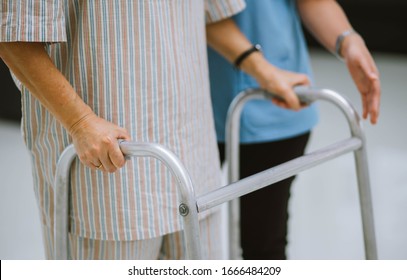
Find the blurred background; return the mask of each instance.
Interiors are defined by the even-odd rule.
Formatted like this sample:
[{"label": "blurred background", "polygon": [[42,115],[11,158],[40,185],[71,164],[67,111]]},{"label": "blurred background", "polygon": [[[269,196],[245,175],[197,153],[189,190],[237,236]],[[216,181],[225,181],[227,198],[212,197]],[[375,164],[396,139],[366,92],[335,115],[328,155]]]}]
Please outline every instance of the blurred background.
[{"label": "blurred background", "polygon": [[[366,133],[379,259],[407,259],[407,131],[404,125],[407,120],[407,93],[407,36],[406,25],[407,2],[400,0],[340,0],[341,4],[355,29],[362,35],[373,54],[381,75],[382,91],[381,116],[377,125],[373,126],[365,120],[364,124]],[[303,172],[299,175],[293,188],[290,209],[289,240],[288,255],[290,259],[364,259],[362,233],[355,170],[352,153]],[[22,140],[20,129],[20,96],[5,65],[0,60],[0,89],[1,93],[0,110],[0,259],[44,259],[39,219],[39,211],[35,200],[31,176],[30,158]],[[311,37],[307,36],[311,50],[312,63],[317,87],[331,88],[348,97],[360,113],[361,109],[360,97],[343,63],[321,48]],[[332,105],[320,102],[321,119],[312,136],[308,151],[312,151],[349,136],[346,120],[340,112]]]}]

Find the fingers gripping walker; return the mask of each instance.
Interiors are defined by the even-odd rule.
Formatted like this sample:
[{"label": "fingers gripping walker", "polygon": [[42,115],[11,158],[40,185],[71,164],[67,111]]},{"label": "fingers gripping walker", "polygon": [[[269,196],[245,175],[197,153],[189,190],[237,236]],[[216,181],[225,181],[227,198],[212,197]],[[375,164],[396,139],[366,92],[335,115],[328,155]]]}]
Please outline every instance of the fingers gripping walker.
[{"label": "fingers gripping walker", "polygon": [[[349,152],[353,151],[355,156],[364,237],[365,253],[366,259],[377,259],[376,245],[368,169],[364,134],[362,130],[360,120],[354,108],[345,98],[331,90],[299,87],[294,90],[302,102],[309,103],[319,99],[331,102],[341,109],[348,121],[351,131],[351,137],[331,145],[238,181],[239,143],[239,131],[240,115],[244,105],[248,101],[254,99],[268,99],[274,96],[259,89],[251,89],[243,92],[236,97],[229,109],[227,124],[226,157],[229,164],[228,177],[229,185],[220,188],[198,197],[195,196],[193,184],[188,173],[178,158],[169,150],[158,144],[148,143],[126,142],[120,143],[120,147],[125,156],[148,157],[153,157],[163,162],[175,177],[181,193],[181,201],[179,205],[179,213],[184,219],[184,229],[187,254],[190,259],[201,259],[198,213],[232,200],[246,194],[290,177],[300,172]],[[62,154],[58,162],[55,179],[55,259],[68,259],[69,204],[69,182],[70,166],[76,155],[74,147],[70,144]],[[232,242],[230,256],[237,256]],[[230,220],[234,220],[237,218],[232,216]]]}]

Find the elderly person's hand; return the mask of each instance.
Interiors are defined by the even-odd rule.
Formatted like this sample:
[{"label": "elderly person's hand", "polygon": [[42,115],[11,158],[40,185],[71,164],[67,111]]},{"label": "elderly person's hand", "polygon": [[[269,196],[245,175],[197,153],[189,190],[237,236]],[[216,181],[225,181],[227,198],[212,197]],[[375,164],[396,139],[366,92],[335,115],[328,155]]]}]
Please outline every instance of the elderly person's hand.
[{"label": "elderly person's hand", "polygon": [[82,163],[95,170],[96,169],[107,172],[114,172],[125,165],[125,159],[120,149],[118,140],[121,139],[126,140],[130,140],[130,137],[126,130],[91,113],[87,115],[71,127],[70,131],[77,154]]},{"label": "elderly person's hand", "polygon": [[360,92],[362,100],[363,112],[363,118],[366,119],[370,116],[370,120],[373,125],[377,122],[379,115],[381,89],[379,77],[379,73],[373,59],[362,38],[356,33],[354,33],[345,39],[342,45],[340,54],[344,59],[354,82]]}]

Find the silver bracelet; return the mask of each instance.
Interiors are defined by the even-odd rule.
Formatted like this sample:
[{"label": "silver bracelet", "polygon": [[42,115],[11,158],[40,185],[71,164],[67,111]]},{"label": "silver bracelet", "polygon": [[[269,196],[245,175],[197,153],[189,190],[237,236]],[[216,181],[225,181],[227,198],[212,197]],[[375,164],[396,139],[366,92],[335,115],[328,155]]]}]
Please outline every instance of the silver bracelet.
[{"label": "silver bracelet", "polygon": [[347,30],[342,33],[337,37],[335,45],[335,54],[337,57],[339,59],[343,61],[343,58],[340,53],[344,39],[348,36],[357,32],[352,29],[348,29],[350,30]]}]

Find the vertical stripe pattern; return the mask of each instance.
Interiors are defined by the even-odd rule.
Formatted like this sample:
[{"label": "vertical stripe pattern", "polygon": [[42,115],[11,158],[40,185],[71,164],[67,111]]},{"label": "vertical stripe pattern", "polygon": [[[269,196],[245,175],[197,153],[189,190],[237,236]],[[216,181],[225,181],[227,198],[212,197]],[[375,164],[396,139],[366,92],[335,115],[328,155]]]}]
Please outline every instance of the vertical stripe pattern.
[{"label": "vertical stripe pattern", "polygon": [[[187,258],[185,244],[183,241],[184,236],[182,231],[178,231],[161,237],[153,238],[140,241],[112,241],[96,240],[73,235],[69,235],[69,258],[79,260],[153,260],[157,259],[164,260],[178,260]],[[221,234],[220,226],[222,222],[221,211],[215,211],[200,221],[200,230],[202,250],[202,258],[216,260],[222,258],[222,244],[220,244]]]},{"label": "vertical stripe pattern", "polygon": [[[93,1],[77,0],[53,1],[49,0],[25,1],[4,0],[1,5],[0,17],[1,27],[0,41],[20,40],[52,42],[67,41],[59,44],[47,44],[47,49],[51,58],[82,99],[100,116],[127,129],[134,141],[159,143],[171,149],[181,160],[189,172],[199,195],[220,185],[220,172],[209,92],[205,35],[205,21],[216,20],[240,11],[244,7],[241,0],[204,1],[176,0],[107,0]],[[161,163],[152,159],[130,159],[124,168],[111,175],[88,169],[77,160],[73,164],[71,174],[71,206],[70,221],[71,233],[85,238],[115,241],[149,239],[182,230],[182,221],[177,213],[179,197],[175,181]],[[58,156],[72,140],[63,128],[26,89],[22,86],[23,132],[26,143],[33,155],[36,195],[42,210],[42,221],[46,228],[53,228],[53,177]]]},{"label": "vertical stripe pattern", "polygon": [[21,0],[17,1],[13,0],[2,0],[0,3],[0,37],[2,41],[16,41],[59,42],[66,41],[65,22],[65,16],[63,12],[63,1],[57,0]]}]

